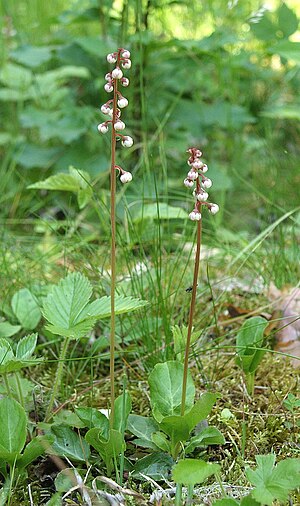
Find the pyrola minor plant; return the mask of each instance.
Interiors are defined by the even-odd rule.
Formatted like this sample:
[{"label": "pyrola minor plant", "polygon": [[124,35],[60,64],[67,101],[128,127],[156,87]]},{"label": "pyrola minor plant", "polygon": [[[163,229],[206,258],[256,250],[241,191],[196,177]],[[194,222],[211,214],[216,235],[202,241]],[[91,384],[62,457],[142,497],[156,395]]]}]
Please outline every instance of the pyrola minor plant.
[{"label": "pyrola minor plant", "polygon": [[126,171],[118,165],[116,165],[116,145],[117,141],[121,141],[122,146],[130,148],[133,144],[133,139],[129,136],[119,133],[125,129],[125,124],[121,119],[121,110],[128,105],[128,101],[119,90],[119,85],[126,88],[129,84],[129,79],[123,76],[123,69],[131,69],[130,51],[120,47],[116,52],[107,55],[107,59],[108,63],[116,65],[114,69],[105,75],[106,85],[105,83],[104,88],[107,93],[113,93],[113,98],[109,100],[101,106],[101,112],[112,118],[98,125],[98,131],[103,134],[107,133],[110,125],[111,127],[111,182],[110,186],[111,196],[111,207],[110,211],[111,219],[111,319],[110,342],[110,367],[111,401],[110,424],[113,425],[114,415],[115,390],[114,379],[115,345],[115,298],[116,276],[116,170],[119,174],[121,183],[126,183],[132,181],[132,174]]},{"label": "pyrola minor plant", "polygon": [[198,148],[189,148],[187,152],[190,154],[187,162],[190,168],[184,181],[184,185],[189,188],[195,187],[193,191],[193,195],[195,199],[195,205],[188,217],[193,221],[197,221],[197,239],[195,260],[193,281],[189,316],[187,338],[184,362],[184,372],[182,390],[181,415],[184,416],[185,406],[186,392],[188,368],[188,363],[190,344],[193,325],[193,320],[195,307],[197,284],[200,260],[202,209],[205,205],[212,214],[216,214],[219,210],[219,206],[208,201],[208,194],[206,190],[212,186],[212,181],[205,175],[208,170],[208,166],[203,162],[201,161],[202,153]]}]

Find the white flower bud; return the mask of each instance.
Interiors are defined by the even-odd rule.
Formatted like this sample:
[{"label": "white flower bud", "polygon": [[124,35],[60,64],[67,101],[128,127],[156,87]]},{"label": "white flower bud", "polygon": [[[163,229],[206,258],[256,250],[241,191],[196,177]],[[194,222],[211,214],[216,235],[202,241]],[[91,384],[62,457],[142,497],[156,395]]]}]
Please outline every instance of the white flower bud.
[{"label": "white flower bud", "polygon": [[127,59],[129,60],[125,60],[122,64],[122,67],[125,69],[130,69],[131,67],[131,60]]},{"label": "white flower bud", "polygon": [[97,128],[99,132],[104,134],[107,133],[108,129],[108,126],[104,123],[100,124],[97,127]]},{"label": "white flower bud", "polygon": [[201,169],[203,166],[204,164],[199,160],[197,159],[193,161],[191,165],[196,169]]},{"label": "white flower bud", "polygon": [[104,114],[109,114],[110,108],[105,104],[104,103],[101,107],[101,112]]},{"label": "white flower bud", "polygon": [[116,63],[117,59],[114,54],[115,53],[111,53],[107,55],[107,59],[108,63]]},{"label": "white flower bud", "polygon": [[122,108],[126,108],[124,107],[128,106],[128,100],[124,97],[123,97],[119,99],[117,103],[118,105],[118,107]]},{"label": "white flower bud", "polygon": [[129,79],[124,77],[121,79],[121,84],[125,87],[129,86]]},{"label": "white flower bud", "polygon": [[105,91],[109,93],[113,91],[113,85],[112,87],[111,83],[106,83],[104,86]]},{"label": "white flower bud", "polygon": [[111,108],[110,107],[107,114],[111,117],[113,117],[113,109]]},{"label": "white flower bud", "polygon": [[201,219],[201,214],[198,210],[194,209],[189,215],[189,218],[193,221],[200,221]]},{"label": "white flower bud", "polygon": [[197,148],[194,152],[194,156],[199,157],[203,156],[202,155],[202,152],[198,149]]},{"label": "white flower bud", "polygon": [[207,201],[208,197],[208,193],[206,192],[201,193],[197,194],[197,200],[201,202],[203,202]]},{"label": "white flower bud", "polygon": [[112,72],[111,74],[113,79],[121,79],[123,77],[123,73],[121,69],[118,67],[116,67]]},{"label": "white flower bud", "polygon": [[189,188],[193,187],[194,183],[195,182],[187,178],[185,179],[184,180],[184,185]]},{"label": "white flower bud", "polygon": [[192,170],[190,170],[187,175],[188,179],[193,180],[193,181],[197,179],[198,177],[198,173],[196,171]]},{"label": "white flower bud", "polygon": [[208,171],[208,166],[205,164],[203,164],[201,168],[202,172],[205,173]]},{"label": "white flower bud", "polygon": [[121,142],[122,146],[130,148],[128,147],[131,147],[133,145],[133,141],[132,137],[128,136],[124,136],[124,137]]},{"label": "white flower bud", "polygon": [[211,188],[212,187],[212,183],[211,179],[208,178],[206,179],[202,182],[202,186],[207,189]]},{"label": "white flower bud", "polygon": [[126,59],[130,58],[130,53],[129,51],[125,49],[122,53],[122,57]]},{"label": "white flower bud", "polygon": [[129,172],[125,172],[125,171],[121,174],[120,179],[120,181],[123,183],[127,183],[131,181],[132,181],[132,174]]},{"label": "white flower bud", "polygon": [[209,208],[209,210],[212,214],[216,214],[219,210],[219,208],[218,204],[211,204]]},{"label": "white flower bud", "polygon": [[111,81],[112,77],[111,78],[111,73],[107,73],[105,76],[105,80],[107,81]]},{"label": "white flower bud", "polygon": [[117,130],[124,130],[125,128],[125,123],[123,121],[119,120],[114,124],[114,129]]}]

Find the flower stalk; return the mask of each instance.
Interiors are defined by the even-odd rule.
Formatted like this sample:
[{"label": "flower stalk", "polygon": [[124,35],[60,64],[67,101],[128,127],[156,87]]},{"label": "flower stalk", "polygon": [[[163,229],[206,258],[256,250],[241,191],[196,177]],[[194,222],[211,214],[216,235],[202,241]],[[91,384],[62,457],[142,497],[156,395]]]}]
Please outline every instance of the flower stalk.
[{"label": "flower stalk", "polygon": [[193,327],[194,314],[195,310],[197,289],[200,264],[201,241],[202,229],[202,211],[203,207],[207,207],[212,214],[216,214],[219,209],[218,205],[207,201],[208,199],[208,194],[206,190],[212,186],[212,181],[204,175],[208,169],[207,165],[200,160],[202,153],[198,148],[189,148],[188,152],[190,155],[187,163],[191,167],[184,182],[185,187],[192,188],[195,183],[195,188],[192,193],[195,199],[195,206],[189,216],[192,221],[197,221],[197,228],[196,251],[194,265],[193,281],[190,306],[189,312],[187,337],[184,360],[184,368],[182,388],[181,416],[184,416],[185,412],[186,393],[187,385],[188,366],[191,338]]},{"label": "flower stalk", "polygon": [[102,134],[106,134],[111,124],[111,154],[110,177],[110,185],[111,203],[110,207],[111,225],[111,286],[110,290],[111,302],[110,352],[110,395],[111,393],[110,427],[113,427],[114,419],[115,387],[115,302],[116,280],[116,170],[120,176],[120,182],[125,183],[132,181],[132,175],[116,164],[116,153],[117,141],[120,140],[123,147],[131,147],[133,144],[133,139],[129,136],[125,136],[119,133],[120,130],[124,130],[126,125],[121,119],[121,109],[123,109],[128,105],[128,101],[121,93],[118,88],[120,83],[123,87],[129,86],[129,80],[123,76],[123,72],[120,68],[128,69],[131,67],[130,52],[124,48],[120,48],[115,52],[107,55],[107,61],[111,64],[116,64],[115,68],[110,72],[105,75],[106,83],[103,87],[107,93],[113,92],[113,98],[109,100],[101,106],[101,112],[112,118],[98,125],[98,131]]}]

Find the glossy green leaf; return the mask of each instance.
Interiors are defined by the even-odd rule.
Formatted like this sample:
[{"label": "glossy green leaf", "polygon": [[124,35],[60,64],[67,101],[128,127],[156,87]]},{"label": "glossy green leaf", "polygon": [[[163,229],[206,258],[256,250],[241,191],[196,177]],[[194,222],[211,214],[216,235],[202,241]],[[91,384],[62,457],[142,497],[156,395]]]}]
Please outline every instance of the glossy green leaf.
[{"label": "glossy green leaf", "polygon": [[131,411],[132,407],[131,397],[128,392],[125,392],[125,403],[124,400],[124,395],[122,394],[115,399],[114,413],[114,417],[113,428],[121,433],[122,431],[126,429],[128,417]]},{"label": "glossy green leaf", "polygon": [[109,431],[108,439],[103,438],[101,429],[93,428],[86,433],[85,438],[88,443],[95,448],[105,462],[109,476],[113,468],[113,462],[115,458],[118,458],[122,451],[125,451],[126,447],[122,434],[118,431],[111,429]]},{"label": "glossy green leaf", "polygon": [[187,486],[199,484],[205,481],[209,477],[219,472],[220,470],[220,465],[218,464],[206,462],[201,460],[193,459],[185,459],[180,461],[173,467],[173,480],[177,483],[182,484]]},{"label": "glossy green leaf", "polygon": [[46,46],[42,47],[33,46],[29,45],[23,45],[14,50],[10,53],[12,58],[22,64],[29,67],[33,68],[37,67],[46,62],[52,57],[52,53],[50,48]]},{"label": "glossy green leaf", "polygon": [[130,414],[128,418],[127,426],[127,430],[129,431],[137,437],[133,442],[137,445],[147,448],[158,449],[158,447],[153,443],[152,436],[153,433],[159,431],[159,426],[157,422],[153,418],[140,416],[141,415]]},{"label": "glossy green leaf", "polygon": [[167,453],[171,453],[173,451],[172,450],[171,446],[166,434],[160,431],[158,431],[153,433],[152,434],[152,440],[156,447],[157,447],[161,450]]},{"label": "glossy green leaf", "polygon": [[221,445],[225,443],[224,437],[218,429],[214,427],[208,427],[203,429],[200,433],[192,437],[189,442],[185,450],[185,454],[193,452],[195,448],[199,447],[203,447],[211,445]]},{"label": "glossy green leaf", "polygon": [[13,311],[15,315],[21,324],[24,329],[31,330],[35,329],[39,322],[41,318],[41,312],[40,307],[36,298],[29,289],[23,288],[14,294],[11,303]]},{"label": "glossy green leaf", "polygon": [[6,86],[15,90],[26,90],[30,85],[32,81],[33,76],[30,70],[26,69],[22,66],[12,63],[6,63],[2,68],[0,72],[0,81]]},{"label": "glossy green leaf", "polygon": [[17,344],[16,353],[16,358],[24,360],[28,359],[34,352],[36,347],[37,341],[37,334],[29,334],[21,339]]},{"label": "glossy green leaf", "polygon": [[160,424],[160,428],[167,434],[168,434],[171,440],[172,447],[175,448],[178,442],[185,442],[189,437],[190,429],[185,417],[178,415],[172,415],[163,418]]},{"label": "glossy green leaf", "polygon": [[255,371],[263,357],[265,350],[261,350],[264,339],[264,331],[268,324],[268,322],[263,318],[258,316],[256,317],[251,317],[244,322],[237,336],[236,341],[237,351],[238,357],[237,361],[241,368],[247,373],[252,373]]},{"label": "glossy green leaf", "polygon": [[86,441],[71,429],[67,426],[61,425],[53,425],[51,429],[51,434],[49,434],[54,436],[54,440],[52,444],[52,448],[54,453],[62,457],[68,457],[72,461],[84,462],[89,459],[90,453],[89,446]]},{"label": "glossy green leaf", "polygon": [[26,467],[40,456],[46,452],[50,448],[50,444],[53,442],[54,438],[50,436],[46,436],[42,435],[43,436],[38,436],[32,439],[26,446],[22,456],[18,461],[18,468],[24,468]]},{"label": "glossy green leaf", "polygon": [[207,418],[211,411],[217,399],[217,394],[209,392],[206,392],[201,395],[200,399],[196,401],[191,410],[185,414],[185,418],[189,427],[190,431],[195,428],[198,423]]},{"label": "glossy green leaf", "polygon": [[174,460],[168,454],[160,452],[155,452],[138,460],[138,461],[134,466],[132,474],[134,478],[143,480],[144,479],[141,475],[141,473],[157,481],[168,479],[170,474],[170,470],[173,464],[174,464]]},{"label": "glossy green leaf", "polygon": [[102,429],[101,434],[106,439],[108,438],[109,424],[109,420],[105,415],[95,408],[89,407],[84,408],[75,408],[75,412],[76,414],[84,424],[84,426],[90,429],[95,428]]},{"label": "glossy green leaf", "polygon": [[0,459],[5,459],[11,466],[17,456],[19,456],[25,444],[26,438],[26,427],[27,417],[24,408],[12,398],[2,398],[0,401]]},{"label": "glossy green leaf", "polygon": [[[180,415],[181,407],[182,391],[183,371],[184,369],[182,363],[170,361],[160,364],[156,364],[149,376],[150,396],[151,405],[154,418],[160,423],[164,417],[174,415]],[[187,412],[192,408],[195,395],[195,387],[190,373],[188,370],[186,397],[185,408]]]}]

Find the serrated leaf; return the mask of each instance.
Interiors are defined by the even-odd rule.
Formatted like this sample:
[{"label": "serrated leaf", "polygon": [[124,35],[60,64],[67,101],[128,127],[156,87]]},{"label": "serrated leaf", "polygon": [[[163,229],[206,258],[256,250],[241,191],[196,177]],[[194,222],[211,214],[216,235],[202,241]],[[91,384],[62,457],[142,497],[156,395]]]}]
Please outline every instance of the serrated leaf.
[{"label": "serrated leaf", "polygon": [[[180,362],[170,361],[160,364],[156,364],[149,376],[150,398],[153,416],[160,423],[164,417],[174,415],[180,415],[181,409],[182,392],[183,370],[183,366]],[[192,408],[195,395],[195,387],[190,373],[188,370],[186,397],[185,408],[187,412]]]},{"label": "serrated leaf", "polygon": [[93,326],[95,319],[87,318],[80,319],[80,315],[88,303],[92,293],[92,286],[86,277],[79,273],[72,273],[60,281],[58,285],[54,286],[52,290],[45,300],[43,307],[43,314],[50,324],[46,327],[54,333],[67,337],[71,337],[76,338],[84,336]]},{"label": "serrated leaf", "polygon": [[248,468],[246,470],[246,475],[251,484],[255,486],[252,496],[260,503],[261,503],[271,506],[274,500],[278,500],[283,502],[287,500],[289,492],[300,485],[300,459],[294,459],[290,458],[280,462],[275,468],[275,455],[273,454],[256,456],[257,466],[255,470]]},{"label": "serrated leaf", "polygon": [[[95,317],[98,319],[108,318],[111,314],[111,296],[105,296],[94,301],[86,308],[82,314],[82,316]],[[140,309],[149,303],[143,300],[130,297],[126,297],[122,295],[115,295],[115,314],[119,315],[125,313]]]},{"label": "serrated leaf", "polygon": [[178,462],[173,469],[173,478],[176,483],[182,484],[187,486],[191,485],[193,486],[201,483],[211,476],[217,473],[220,469],[220,465],[199,460],[193,459],[185,459]]},{"label": "serrated leaf", "polygon": [[16,358],[24,360],[28,359],[33,353],[35,349],[37,341],[37,334],[31,334],[24,337],[17,343],[16,354]]},{"label": "serrated leaf", "polygon": [[62,173],[51,176],[43,181],[39,181],[35,183],[28,186],[28,189],[44,189],[49,190],[66,191],[77,192],[80,188],[78,181],[75,177],[69,174]]},{"label": "serrated leaf", "polygon": [[29,289],[23,288],[14,294],[11,303],[12,308],[15,315],[21,324],[24,329],[31,330],[35,329],[39,322],[41,318],[41,311],[37,300],[35,296],[31,293]]}]

